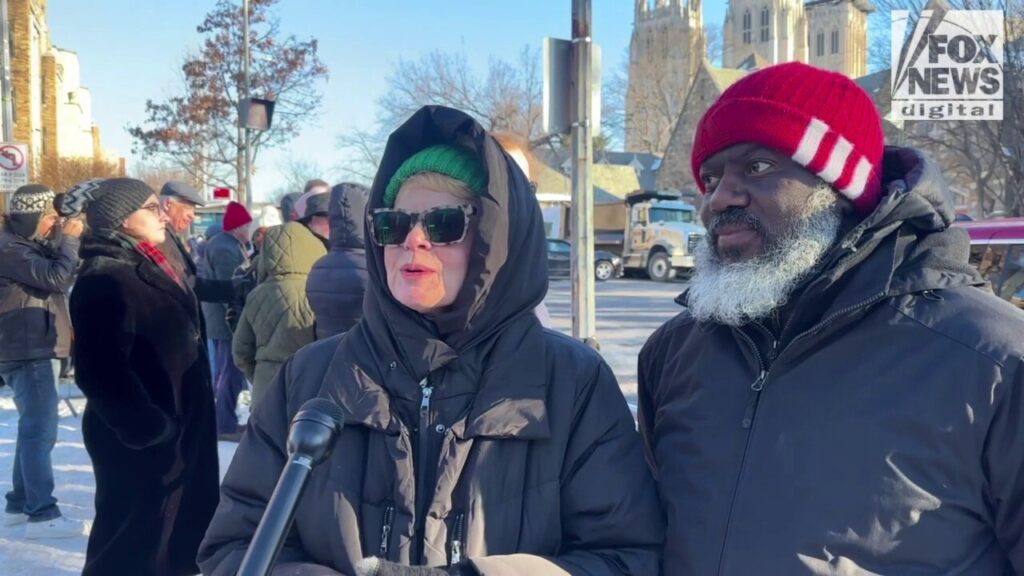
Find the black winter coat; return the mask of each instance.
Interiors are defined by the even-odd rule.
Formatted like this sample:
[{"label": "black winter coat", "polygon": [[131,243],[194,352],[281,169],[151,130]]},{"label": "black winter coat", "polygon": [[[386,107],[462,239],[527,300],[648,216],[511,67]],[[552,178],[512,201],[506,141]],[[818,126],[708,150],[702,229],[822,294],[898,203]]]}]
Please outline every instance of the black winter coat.
[{"label": "black winter coat", "polygon": [[953,211],[935,166],[911,149],[887,149],[884,172],[889,191],[877,209],[838,243],[781,318],[737,328],[696,320],[686,311],[659,329],[644,347],[639,360],[639,419],[669,519],[664,574],[673,576],[822,575],[1002,576],[1024,572],[1024,314],[981,287],[982,280],[967,263],[968,239],[963,230],[952,228]]},{"label": "black winter coat", "polygon": [[363,226],[368,190],[364,187],[352,184],[339,184],[332,189],[329,211],[331,230],[329,253],[317,261],[309,275],[306,286],[307,298],[316,318],[316,339],[322,339],[342,333],[350,329],[362,316],[362,303],[368,279],[364,247]]},{"label": "black winter coat", "polygon": [[586,345],[542,328],[532,311],[547,291],[546,247],[540,210],[525,178],[498,144],[468,115],[442,107],[425,107],[391,136],[369,203],[380,207],[386,182],[406,157],[434,143],[455,143],[472,148],[486,163],[490,183],[480,199],[466,280],[452,307],[427,318],[401,305],[388,291],[381,247],[368,249],[369,284],[362,319],[348,333],[307,346],[286,363],[254,412],[222,487],[222,500],[199,554],[204,574],[234,576],[285,461],[285,444],[289,422],[304,400],[318,396],[333,399],[347,413],[346,426],[328,460],[313,470],[275,574],[353,574],[353,565],[365,556],[379,556],[405,564],[447,565],[469,560],[478,572],[487,576],[560,574],[641,576],[658,574],[663,526],[662,514],[629,410],[608,366]]},{"label": "black winter coat", "polygon": [[82,245],[83,266],[71,298],[71,317],[78,337],[75,351],[76,381],[88,400],[83,417],[83,436],[96,476],[96,515],[89,541],[84,576],[131,575],[175,576],[196,573],[195,554],[218,501],[218,465],[214,406],[197,302],[193,293],[180,287],[148,259],[109,241],[89,236]]},{"label": "black winter coat", "polygon": [[67,308],[67,293],[74,279],[78,260],[79,240],[69,236],[63,236],[57,250],[15,234],[3,226],[0,230],[0,361],[17,361],[69,357],[72,337]]}]

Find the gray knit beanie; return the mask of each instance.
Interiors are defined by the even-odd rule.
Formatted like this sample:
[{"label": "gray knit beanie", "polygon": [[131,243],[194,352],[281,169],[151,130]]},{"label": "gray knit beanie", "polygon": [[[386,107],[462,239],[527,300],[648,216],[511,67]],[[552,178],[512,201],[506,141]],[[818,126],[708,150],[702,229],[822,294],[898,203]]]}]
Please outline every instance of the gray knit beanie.
[{"label": "gray knit beanie", "polygon": [[130,178],[110,178],[98,182],[92,199],[88,204],[86,210],[87,223],[94,230],[117,230],[131,214],[142,207],[148,198],[156,194],[153,189],[142,181]]}]

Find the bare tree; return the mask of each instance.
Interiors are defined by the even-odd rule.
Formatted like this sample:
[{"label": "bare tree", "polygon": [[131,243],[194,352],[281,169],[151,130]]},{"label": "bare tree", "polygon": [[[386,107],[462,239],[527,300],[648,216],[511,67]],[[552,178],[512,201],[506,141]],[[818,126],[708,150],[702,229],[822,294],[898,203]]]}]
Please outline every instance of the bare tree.
[{"label": "bare tree", "polygon": [[87,157],[59,157],[50,162],[44,162],[39,175],[39,182],[58,192],[65,191],[80,182],[94,178],[106,178],[124,176],[118,163]]},{"label": "bare tree", "polygon": [[434,51],[416,60],[399,60],[386,78],[387,90],[377,101],[376,122],[372,128],[350,130],[338,136],[337,145],[350,156],[339,168],[346,175],[363,181],[371,180],[381,156],[387,135],[421,107],[428,104],[441,104],[462,110],[474,117],[488,130],[510,131],[531,139],[542,136],[542,84],[539,49],[525,46],[514,63],[491,57],[486,74],[481,76],[474,72],[464,51],[453,53]]},{"label": "bare tree", "polygon": [[170,164],[164,163],[139,163],[134,166],[131,175],[135,178],[143,181],[147,184],[154,190],[159,191],[166,182],[173,180],[182,181],[191,184],[201,190],[202,184],[196,180],[188,171]]},{"label": "bare tree", "polygon": [[320,164],[312,160],[299,158],[295,156],[290,156],[278,165],[278,172],[285,180],[284,184],[273,192],[270,197],[271,202],[276,204],[285,194],[302,191],[307,182],[316,179],[321,179],[331,182],[331,175]]},{"label": "bare tree", "polygon": [[708,25],[706,24],[703,31],[706,45],[706,56],[711,65],[718,67],[722,65],[722,61],[724,53],[724,33],[722,24],[714,25],[716,24]]},{"label": "bare tree", "polygon": [[[244,188],[244,130],[238,127],[237,106],[244,93],[242,10],[233,0],[219,0],[197,29],[204,39],[199,53],[187,57],[183,65],[183,93],[159,102],[147,101],[145,122],[128,128],[137,148],[145,157],[158,157],[184,169],[204,183],[234,186],[242,202],[250,195]],[[262,147],[282,145],[298,134],[301,127],[316,115],[321,101],[320,84],[327,76],[327,67],[319,60],[317,40],[302,40],[281,34],[279,20],[270,11],[279,0],[250,0],[251,94],[276,100],[272,130],[251,133],[254,164]]]}]

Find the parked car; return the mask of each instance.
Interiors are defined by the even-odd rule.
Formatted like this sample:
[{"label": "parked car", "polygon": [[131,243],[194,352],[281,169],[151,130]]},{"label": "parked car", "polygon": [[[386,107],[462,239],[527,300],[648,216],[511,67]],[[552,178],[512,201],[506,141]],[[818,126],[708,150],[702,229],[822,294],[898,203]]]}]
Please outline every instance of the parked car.
[{"label": "parked car", "polygon": [[988,220],[958,221],[953,226],[966,230],[971,241],[970,263],[976,267],[983,278],[989,282],[994,292],[1002,298],[1024,309],[1024,218],[989,219]]},{"label": "parked car", "polygon": [[[571,274],[571,243],[558,239],[548,239],[548,262],[549,276],[553,278],[568,278]],[[604,281],[622,276],[622,262],[620,257],[610,252],[603,250],[595,250],[594,272],[596,281]]]}]

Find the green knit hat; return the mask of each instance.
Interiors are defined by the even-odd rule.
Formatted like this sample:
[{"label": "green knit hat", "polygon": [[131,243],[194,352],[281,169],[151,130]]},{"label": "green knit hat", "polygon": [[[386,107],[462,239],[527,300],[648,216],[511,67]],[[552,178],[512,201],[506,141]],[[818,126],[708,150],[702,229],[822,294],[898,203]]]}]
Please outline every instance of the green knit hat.
[{"label": "green knit hat", "polygon": [[479,158],[471,150],[451,145],[435,145],[422,150],[405,160],[389,181],[383,197],[384,206],[393,207],[402,185],[413,175],[421,173],[436,173],[444,175],[464,183],[474,195],[478,195],[486,188],[488,179],[485,169]]}]

